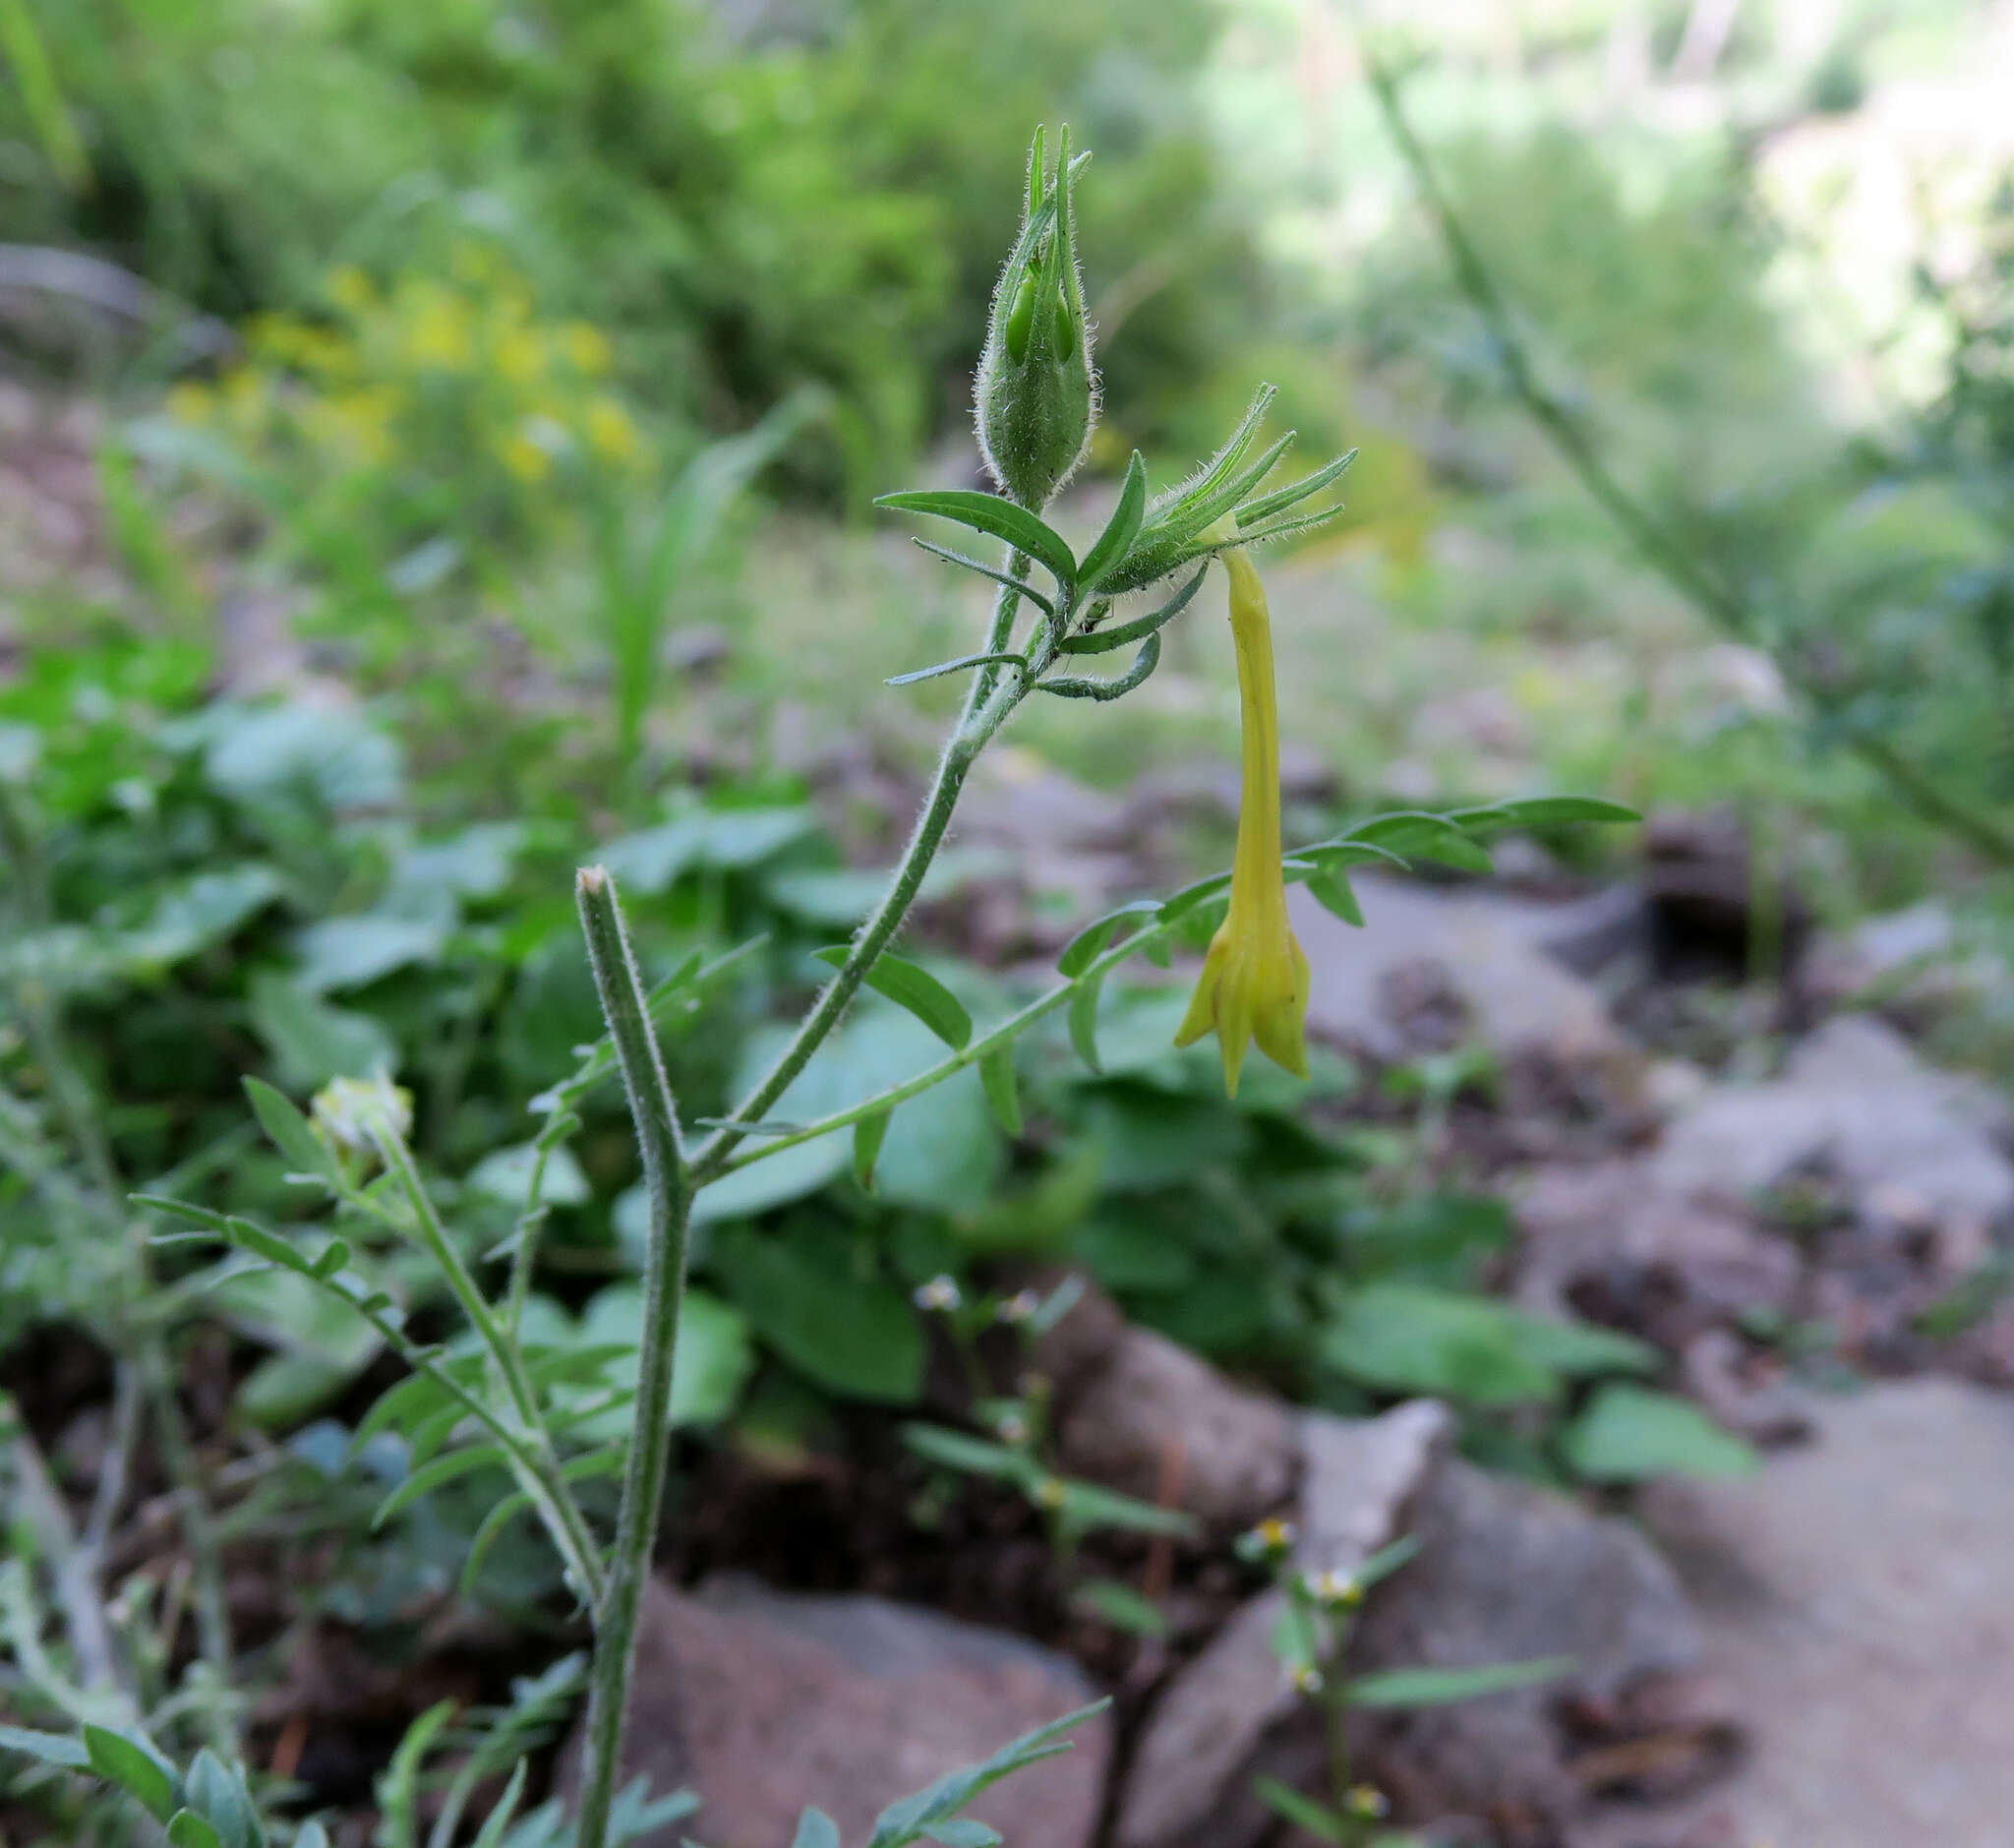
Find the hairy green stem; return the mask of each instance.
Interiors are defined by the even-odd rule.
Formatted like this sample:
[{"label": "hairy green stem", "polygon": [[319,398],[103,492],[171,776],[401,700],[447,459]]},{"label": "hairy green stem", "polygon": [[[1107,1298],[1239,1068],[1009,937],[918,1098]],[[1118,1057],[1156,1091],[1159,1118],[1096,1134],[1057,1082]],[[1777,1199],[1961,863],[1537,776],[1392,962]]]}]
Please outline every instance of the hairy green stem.
[{"label": "hairy green stem", "polygon": [[600,1001],[613,1039],[638,1140],[649,1204],[644,1314],[634,1421],[606,1590],[595,1614],[596,1639],[590,1686],[587,1749],[576,1848],[604,1848],[620,1764],[639,1608],[650,1568],[666,1473],[678,1336],[687,1262],[692,1176],[685,1161],[676,1108],[626,933],[615,884],[603,867],[588,867],[577,875],[577,899]]},{"label": "hairy green stem", "polygon": [[[1626,489],[1607,464],[1584,424],[1542,384],[1500,288],[1459,217],[1402,109],[1396,78],[1374,57],[1367,60],[1372,89],[1392,141],[1412,173],[1442,238],[1459,286],[1485,325],[1514,395],[1549,438],[1591,498],[1606,511],[1639,556],[1699,611],[1736,639],[1752,645],[1758,626],[1757,613],[1742,595],[1706,568],[1688,547],[1665,527]],[[1965,841],[1998,866],[2014,866],[2014,832],[1958,798],[1897,753],[1885,741],[1857,728],[1843,741],[1919,815]],[[1822,709],[1826,694],[1780,653],[1776,664],[1788,683]]]},{"label": "hairy green stem", "polygon": [[[1045,620],[1042,637],[1030,652],[1029,664],[1001,686],[999,664],[983,665],[975,675],[958,723],[948,741],[914,830],[885,894],[854,939],[845,962],[824,988],[776,1061],[724,1124],[698,1149],[691,1165],[695,1188],[725,1172],[734,1151],[783,1095],[835,1027],[873,965],[899,929],[941,844],[974,760],[1053,657],[1062,624]],[[1017,584],[999,590],[984,653],[1005,653],[1021,597]],[[1011,567],[1017,579],[1030,569],[1027,558],[1015,553]]]}]

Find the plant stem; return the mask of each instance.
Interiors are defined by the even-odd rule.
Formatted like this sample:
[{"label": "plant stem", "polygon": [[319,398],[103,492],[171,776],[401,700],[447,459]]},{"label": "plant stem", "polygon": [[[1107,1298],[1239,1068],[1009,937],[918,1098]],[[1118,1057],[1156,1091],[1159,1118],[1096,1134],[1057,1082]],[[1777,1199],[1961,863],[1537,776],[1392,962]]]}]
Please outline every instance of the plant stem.
[{"label": "plant stem", "polygon": [[[698,1150],[691,1164],[694,1189],[721,1174],[750,1125],[761,1120],[828,1037],[875,962],[900,927],[943,839],[973,762],[1052,657],[1061,623],[1051,623],[1026,668],[1003,686],[995,686],[1002,669],[995,663],[976,672],[959,721],[948,740],[915,828],[886,892],[854,940],[846,961],[827,984],[773,1066],[721,1127]],[[999,589],[984,653],[1005,653],[1020,599],[1018,587],[1010,584]],[[1011,567],[1017,578],[1027,575],[1029,561],[1015,553]]]},{"label": "plant stem", "polygon": [[[1371,86],[1388,130],[1422,193],[1445,245],[1458,284],[1483,322],[1513,393],[1552,442],[1592,499],[1604,509],[1642,559],[1710,621],[1739,641],[1752,645],[1759,627],[1758,613],[1740,592],[1726,584],[1635,499],[1609,468],[1587,428],[1539,379],[1501,290],[1450,200],[1402,110],[1395,77],[1373,56],[1367,61]],[[1942,787],[1866,729],[1853,729],[1843,740],[1919,816],[1965,840],[1996,866],[2014,866],[2014,832]],[[1821,709],[1833,701],[1782,651],[1771,651],[1778,670],[1803,696]]]},{"label": "plant stem", "polygon": [[650,1568],[666,1472],[678,1335],[687,1260],[692,1176],[684,1158],[677,1113],[612,878],[601,867],[588,867],[577,875],[577,900],[601,1004],[613,1038],[636,1131],[649,1201],[644,1320],[633,1428],[607,1588],[595,1613],[596,1639],[591,1677],[585,1772],[576,1848],[603,1848],[619,1770],[641,1595]]}]

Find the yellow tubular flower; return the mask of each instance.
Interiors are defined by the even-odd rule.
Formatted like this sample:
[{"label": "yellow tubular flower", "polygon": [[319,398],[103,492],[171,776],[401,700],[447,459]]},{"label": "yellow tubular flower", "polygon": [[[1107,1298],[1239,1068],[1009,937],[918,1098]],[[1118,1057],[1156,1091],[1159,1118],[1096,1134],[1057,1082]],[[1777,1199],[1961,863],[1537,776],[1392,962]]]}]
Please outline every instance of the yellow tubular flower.
[{"label": "yellow tubular flower", "polygon": [[1210,944],[1203,972],[1174,1044],[1185,1047],[1214,1029],[1219,1039],[1227,1094],[1234,1098],[1247,1045],[1253,1041],[1274,1061],[1300,1078],[1308,1076],[1303,1024],[1310,989],[1309,964],[1289,925],[1282,872],[1277,719],[1270,618],[1265,593],[1249,558],[1240,550],[1221,555],[1229,576],[1229,609],[1240,686],[1243,749],[1241,805],[1227,915]]}]

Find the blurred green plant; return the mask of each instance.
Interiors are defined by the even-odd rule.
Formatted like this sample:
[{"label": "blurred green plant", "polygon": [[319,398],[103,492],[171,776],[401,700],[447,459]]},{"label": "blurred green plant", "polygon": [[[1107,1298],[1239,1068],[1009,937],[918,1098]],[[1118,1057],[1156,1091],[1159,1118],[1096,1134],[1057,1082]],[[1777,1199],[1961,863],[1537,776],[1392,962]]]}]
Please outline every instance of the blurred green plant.
[{"label": "blurred green plant", "polygon": [[[814,1379],[885,1403],[918,1396],[921,1341],[876,1259],[849,1271],[828,1238],[725,1225],[707,1257],[732,1302],[685,1288],[694,1231],[811,1196],[848,1161],[860,1192],[897,1183],[896,1112],[914,1128],[969,1075],[1009,1137],[1025,1128],[1017,1048],[1052,1018],[1096,1075],[1104,985],[1130,959],[1208,941],[1230,902],[1228,872],[1096,918],[1060,953],[1057,982],[980,1029],[949,983],[890,947],[929,874],[973,762],[1035,691],[1105,705],[1144,685],[1214,558],[1331,518],[1295,510],[1337,479],[1348,457],[1269,489],[1291,434],[1254,452],[1270,394],[1262,391],[1226,444],[1191,477],[1152,499],[1136,452],[1110,520],[1081,555],[1040,516],[1062,469],[1038,468],[1021,499],[949,489],[883,497],[1004,544],[1000,566],[929,546],[998,589],[984,650],[896,678],[971,677],[910,843],[849,942],[813,952],[823,984],[780,1043],[757,1041],[741,1083],[678,1039],[766,953],[762,935],[709,956],[709,942],[804,905],[804,887],[769,875],[818,829],[802,804],[695,800],[609,847],[574,882],[592,983],[535,897],[516,921],[498,902],[573,840],[572,830],[506,819],[429,841],[400,816],[400,754],[363,717],[340,706],[201,703],[201,651],[124,641],[97,657],[56,656],[0,695],[11,930],[0,969],[32,1031],[7,1049],[8,1191],[27,1320],[61,1313],[89,1327],[146,1393],[181,1490],[205,1606],[206,1673],[227,1690],[232,1649],[212,1528],[177,1426],[169,1348],[205,1304],[283,1352],[245,1381],[241,1410],[289,1424],[343,1392],[383,1355],[408,1368],[357,1422],[351,1448],[396,1438],[403,1465],[373,1519],[384,1526],[469,1477],[508,1483],[467,1544],[468,1582],[520,1514],[535,1516],[594,1635],[577,1848],[602,1848],[635,1821],[615,1788],[636,1625],[678,1422],[725,1417],[747,1376],[751,1330]],[[235,1714],[220,1691],[205,1715],[214,1738],[183,1772],[130,1709],[122,1731],[29,1740],[43,1760],[109,1775],[198,1847],[253,1848],[262,1826],[235,1759]],[[1629,818],[1610,803],[1545,799],[1374,819],[1286,854],[1277,872],[1357,923],[1350,867],[1419,857],[1486,866],[1479,841],[1506,829]],[[536,1291],[555,1207],[585,1203],[612,1157],[585,1137],[620,1075],[644,1184],[612,1225],[643,1282],[595,1294],[579,1322]],[[1043,1472],[1034,1426],[1021,1444],[918,1433],[924,1455],[1020,1483],[1068,1546],[1098,1525],[1176,1530],[1178,1518]],[[1070,165],[1044,174],[1037,141],[1025,224],[995,309],[1010,362],[1025,277],[1071,310],[1059,267]],[[1084,405],[1028,370],[989,387],[993,413],[1026,421],[1030,454],[1068,460]],[[874,1843],[892,1848],[946,1818],[988,1779],[1052,1749],[1053,1729],[884,1815]],[[251,1035],[310,1108],[257,1077],[244,1088],[277,1162],[251,1157],[235,1124],[192,1135],[190,1102],[207,1123]],[[645,895],[687,890],[669,910],[691,941],[646,985],[616,886]],[[1560,1374],[1618,1368],[1617,1338],[1536,1326],[1518,1331]],[[878,1017],[840,1024],[866,988],[942,1050],[866,1053]],[[467,315],[429,293],[393,313],[399,340],[474,337]],[[388,1774],[388,1826],[440,1727],[423,1714]],[[554,1071],[529,1141],[506,1129],[513,1079]],[[144,1080],[121,1036],[153,1054],[154,1113],[110,1108]],[[1024,352],[1089,371],[1083,327]],[[1245,1102],[1289,1146],[1302,1131],[1257,1084]],[[1057,1173],[1050,1223],[1067,1230],[1083,1182]],[[1123,674],[1080,675],[1076,658],[1132,649]],[[1160,586],[1158,607],[1119,621],[1116,597]],[[483,1826],[501,1844],[510,1821],[521,1781]],[[593,1485],[620,1476],[611,1540]],[[97,1598],[88,1551],[71,1602]],[[265,953],[232,960],[223,945],[264,939]],[[382,1014],[332,1001],[373,992]],[[432,1147],[412,1139],[421,1097]],[[481,1029],[503,1007],[494,1055]],[[305,1190],[327,1222],[294,1212]],[[1277,815],[1272,787],[1246,798]],[[225,1252],[189,1267],[187,1246]]]}]

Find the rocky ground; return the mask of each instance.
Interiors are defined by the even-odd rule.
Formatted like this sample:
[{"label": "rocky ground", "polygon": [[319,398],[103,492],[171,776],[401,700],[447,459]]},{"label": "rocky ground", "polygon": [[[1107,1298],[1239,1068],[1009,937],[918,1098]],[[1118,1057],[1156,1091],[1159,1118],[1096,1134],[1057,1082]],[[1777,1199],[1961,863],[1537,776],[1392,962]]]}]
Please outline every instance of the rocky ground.
[{"label": "rocky ground", "polygon": [[[1815,942],[1790,908],[1792,968],[1758,1061],[1754,1022],[1712,1017],[1672,974],[1743,955],[1741,902],[1714,858],[1715,825],[1663,823],[1643,877],[1590,897],[1364,879],[1362,931],[1307,905],[1295,917],[1317,974],[1314,1030],[1375,1060],[1479,1041],[1503,1061],[1504,1103],[1492,1147],[1519,1206],[1518,1299],[1632,1331],[1667,1350],[1685,1387],[1725,1426],[1764,1448],[1761,1473],[1735,1483],[1667,1482],[1609,1508],[1482,1472],[1451,1455],[1449,1413],[1418,1401],[1362,1421],[1296,1412],[1249,1393],[1095,1301],[1052,1354],[1067,1467],[1148,1496],[1172,1444],[1189,1460],[1179,1499],[1216,1531],[1286,1513],[1307,1569],[1347,1571],[1400,1532],[1424,1542],[1418,1559],[1376,1591],[1351,1644],[1351,1670],[1571,1656],[1565,1682],[1363,1725],[1357,1761],[1435,1841],[1574,1848],[1891,1848],[1904,1839],[1991,1848],[2006,1841],[2009,1593],[2002,1535],[2014,1504],[2014,1309],[1994,1293],[2014,1196],[2007,1105],[1991,1088],[1928,1064],[1897,1024],[1950,999],[1951,975],[1895,980],[1925,927],[1879,924],[1850,942]],[[804,1802],[862,1826],[885,1796],[1082,1701],[1089,1684],[1071,1656],[894,1600],[778,1593],[729,1572],[657,1595],[637,1707],[638,1764],[706,1791],[714,1842],[770,1842]],[[1008,1837],[1065,1848],[1251,1848],[1280,1833],[1252,1780],[1316,1781],[1325,1747],[1272,1652],[1279,1593],[1219,1583],[1191,1593],[1191,1623],[1126,1668],[1116,1717],[1096,1722],[1062,1771],[1002,1784],[977,1810]],[[1140,812],[1054,787],[1043,801],[977,803],[972,834],[1035,856],[1022,863],[1081,898],[1142,850]],[[1875,982],[1906,1002],[1885,1015],[1850,1003]],[[1823,1347],[1801,1363],[1791,1330]]]}]

